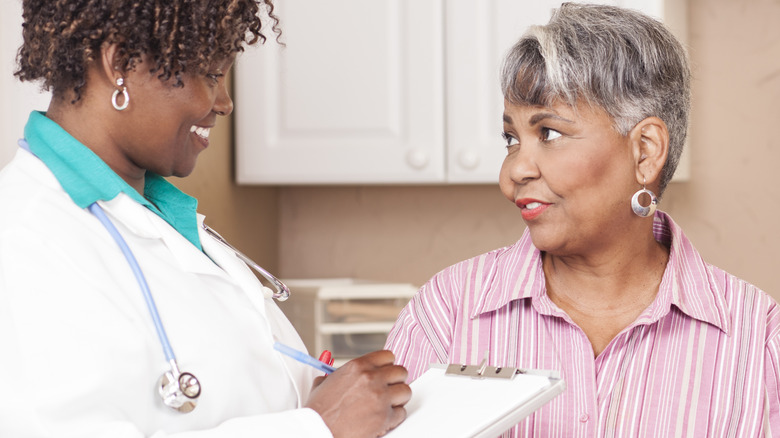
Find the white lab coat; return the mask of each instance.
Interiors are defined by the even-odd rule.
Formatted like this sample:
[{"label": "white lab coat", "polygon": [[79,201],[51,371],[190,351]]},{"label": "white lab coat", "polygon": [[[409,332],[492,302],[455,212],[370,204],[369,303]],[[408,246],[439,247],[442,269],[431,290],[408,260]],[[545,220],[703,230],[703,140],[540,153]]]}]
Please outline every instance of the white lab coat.
[{"label": "white lab coat", "polygon": [[202,384],[202,394],[195,410],[185,415],[163,405],[155,390],[158,379],[168,367],[141,291],[126,260],[105,228],[91,213],[75,205],[43,162],[22,149],[0,175],[0,437],[259,437],[331,437],[321,418],[312,409],[300,408],[310,389],[315,370],[280,355],[271,348],[275,339],[305,351],[299,336],[245,264],[205,233],[200,234],[205,255],[155,214],[123,194],[101,205],[125,239],[144,272],[181,370],[195,374]]}]

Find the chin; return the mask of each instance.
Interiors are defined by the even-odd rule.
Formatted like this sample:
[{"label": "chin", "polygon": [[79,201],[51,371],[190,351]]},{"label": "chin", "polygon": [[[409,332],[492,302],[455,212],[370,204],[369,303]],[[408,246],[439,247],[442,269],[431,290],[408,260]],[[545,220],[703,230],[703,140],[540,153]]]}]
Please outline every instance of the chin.
[{"label": "chin", "polygon": [[173,172],[171,176],[180,178],[184,178],[190,176],[194,170],[194,166],[185,171],[181,171]]},{"label": "chin", "polygon": [[557,233],[553,234],[544,232],[537,230],[530,229],[530,235],[532,242],[536,248],[543,252],[545,252],[554,255],[558,255],[562,253],[566,243],[566,239],[565,239]]},{"label": "chin", "polygon": [[185,163],[178,163],[176,167],[171,170],[170,175],[171,176],[182,178],[187,177],[192,174],[196,166],[196,160],[192,160],[191,162]]}]

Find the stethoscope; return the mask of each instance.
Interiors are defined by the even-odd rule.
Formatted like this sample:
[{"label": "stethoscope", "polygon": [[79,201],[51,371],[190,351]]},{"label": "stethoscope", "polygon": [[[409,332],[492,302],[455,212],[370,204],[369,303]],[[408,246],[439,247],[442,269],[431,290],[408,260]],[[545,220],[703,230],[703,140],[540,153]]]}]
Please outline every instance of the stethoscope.
[{"label": "stethoscope", "polygon": [[[164,404],[183,413],[191,412],[195,407],[201,392],[201,386],[199,381],[192,373],[180,371],[173,350],[169,341],[144,275],[133,254],[126,242],[100,206],[95,202],[88,206],[89,211],[103,224],[120,248],[133,272],[143,295],[165,355],[170,368],[159,379],[157,385],[158,392]],[[206,232],[225,247],[233,252],[242,260],[257,271],[275,287],[276,291],[272,296],[279,301],[284,301],[289,298],[290,292],[287,286],[278,279],[231,245],[215,231],[203,223],[202,227]]]},{"label": "stethoscope", "polygon": [[[143,273],[135,257],[124,239],[100,206],[95,202],[86,207],[100,221],[120,248],[128,263],[140,287],[153,322],[166,359],[169,365],[169,370],[164,373],[157,382],[157,390],[164,404],[182,413],[187,413],[193,410],[201,393],[201,386],[199,381],[192,373],[180,371],[173,351],[160,317],[154,300]],[[290,294],[289,288],[278,279],[231,245],[214,230],[202,223],[203,230],[255,270],[274,286],[277,291],[271,295],[280,302],[288,299]],[[29,145],[23,140],[19,140],[19,145],[30,153]]]}]

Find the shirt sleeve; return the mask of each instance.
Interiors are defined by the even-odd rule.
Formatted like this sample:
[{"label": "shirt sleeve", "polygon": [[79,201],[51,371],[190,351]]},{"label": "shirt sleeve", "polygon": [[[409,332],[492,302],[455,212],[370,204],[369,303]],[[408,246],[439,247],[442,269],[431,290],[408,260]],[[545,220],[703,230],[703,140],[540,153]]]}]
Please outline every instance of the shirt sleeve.
[{"label": "shirt sleeve", "polygon": [[766,382],[766,396],[765,405],[768,430],[764,432],[766,436],[780,436],[780,306],[774,305],[770,311],[770,315],[768,329],[768,336],[766,350],[765,376]]},{"label": "shirt sleeve", "polygon": [[388,336],[385,348],[395,353],[396,363],[405,366],[409,372],[408,382],[413,381],[427,370],[432,363],[448,363],[455,314],[454,296],[459,289],[456,273],[456,267],[450,267],[435,276],[421,288],[402,311]]}]

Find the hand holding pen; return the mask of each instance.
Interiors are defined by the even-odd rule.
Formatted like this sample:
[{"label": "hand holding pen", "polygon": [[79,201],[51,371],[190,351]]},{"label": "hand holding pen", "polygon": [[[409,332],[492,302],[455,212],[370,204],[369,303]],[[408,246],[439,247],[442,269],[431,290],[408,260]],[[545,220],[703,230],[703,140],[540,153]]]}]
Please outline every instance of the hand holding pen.
[{"label": "hand holding pen", "polygon": [[[405,382],[408,375],[406,369],[393,363],[394,355],[389,351],[377,351],[350,361],[337,369],[302,352],[294,358],[327,373],[332,373],[326,378],[322,376],[316,378],[309,399],[304,405],[318,413],[334,435],[338,437],[352,437],[381,436],[402,422],[406,417],[405,405],[411,397],[411,390]],[[278,348],[276,344],[274,348],[281,352],[285,347]]]}]

